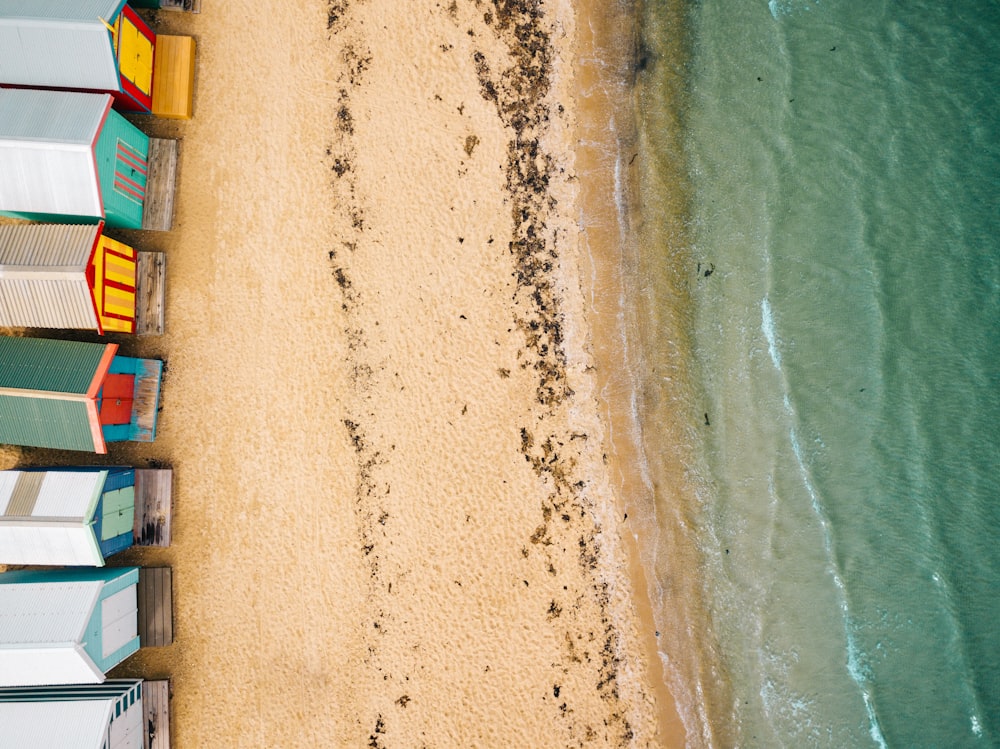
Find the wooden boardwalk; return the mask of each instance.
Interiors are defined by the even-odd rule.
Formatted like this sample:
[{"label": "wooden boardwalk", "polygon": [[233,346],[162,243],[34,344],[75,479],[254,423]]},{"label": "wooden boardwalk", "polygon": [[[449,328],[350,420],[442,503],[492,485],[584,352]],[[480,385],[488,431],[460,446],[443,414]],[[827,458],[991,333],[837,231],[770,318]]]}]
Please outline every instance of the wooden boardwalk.
[{"label": "wooden boardwalk", "polygon": [[139,251],[137,255],[136,274],[136,323],[135,334],[140,335],[161,335],[164,331],[165,290],[165,270],[166,258],[164,253]]},{"label": "wooden boardwalk", "polygon": [[172,490],[172,469],[135,469],[135,504],[133,534],[133,544],[139,546],[147,546],[168,547],[171,541]]},{"label": "wooden boardwalk", "polygon": [[152,568],[140,567],[137,590],[138,628],[141,647],[160,647],[173,643],[172,581],[171,567],[158,567]]},{"label": "wooden boardwalk", "polygon": [[167,231],[172,228],[174,202],[178,165],[178,141],[171,139],[149,138],[149,145],[147,181],[143,209],[142,229],[150,230]]},{"label": "wooden boardwalk", "polygon": [[169,716],[169,709],[170,689],[168,680],[158,680],[154,681],[142,681],[142,701],[145,725],[143,745],[144,749],[169,749],[170,743]]}]

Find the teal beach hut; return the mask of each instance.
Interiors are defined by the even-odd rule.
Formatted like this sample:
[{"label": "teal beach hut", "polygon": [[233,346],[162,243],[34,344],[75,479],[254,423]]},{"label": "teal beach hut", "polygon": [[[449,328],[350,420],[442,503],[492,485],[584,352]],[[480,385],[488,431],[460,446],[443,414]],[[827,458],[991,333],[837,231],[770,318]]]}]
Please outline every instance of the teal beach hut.
[{"label": "teal beach hut", "polygon": [[110,227],[131,229],[150,228],[142,224],[148,184],[150,139],[111,108],[112,97],[106,94],[20,89],[0,89],[0,214],[45,222],[96,223],[102,220]]},{"label": "teal beach hut", "polygon": [[106,453],[108,442],[125,441],[151,442],[155,437],[163,363],[157,360],[117,356],[118,345],[0,336],[0,443]]},{"label": "teal beach hut", "polygon": [[139,649],[138,594],[139,570],[135,567],[120,568],[81,568],[54,570],[19,570],[0,574],[0,683],[1,687],[100,683],[104,681],[106,672]]}]

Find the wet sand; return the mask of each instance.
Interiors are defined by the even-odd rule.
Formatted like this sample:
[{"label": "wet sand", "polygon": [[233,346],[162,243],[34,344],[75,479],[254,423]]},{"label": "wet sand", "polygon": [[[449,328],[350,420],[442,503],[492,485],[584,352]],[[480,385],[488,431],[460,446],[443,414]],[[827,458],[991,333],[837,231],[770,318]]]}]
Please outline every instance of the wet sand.
[{"label": "wet sand", "polygon": [[[568,0],[531,12],[532,3],[269,0],[235,8],[207,0],[200,15],[159,13],[157,30],[193,34],[199,42],[195,115],[188,123],[149,122],[146,132],[181,138],[181,171],[174,230],[166,234],[123,234],[141,248],[167,252],[167,317],[164,337],[120,341],[126,351],[167,361],[158,438],[152,445],[114,445],[106,461],[174,466],[174,543],[166,550],[132,550],[115,563],[170,564],[174,570],[175,644],[143,651],[117,670],[116,675],[171,676],[173,747],[214,746],[652,746],[676,743],[680,732],[654,658],[642,587],[634,578],[625,514],[610,468],[585,279],[598,240],[582,242],[575,65],[580,18]],[[16,451],[4,449],[5,466],[17,461]],[[45,451],[32,451],[25,460],[45,461]]]}]

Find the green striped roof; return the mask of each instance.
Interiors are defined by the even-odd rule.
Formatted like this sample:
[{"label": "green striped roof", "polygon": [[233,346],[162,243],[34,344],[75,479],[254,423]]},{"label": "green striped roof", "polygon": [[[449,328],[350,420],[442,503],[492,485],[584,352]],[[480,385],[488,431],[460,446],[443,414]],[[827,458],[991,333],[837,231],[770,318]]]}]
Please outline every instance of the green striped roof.
[{"label": "green striped roof", "polygon": [[0,388],[28,389],[62,393],[85,394],[93,379],[106,348],[105,344],[97,344],[34,338],[0,337]]},{"label": "green striped roof", "polygon": [[53,400],[42,397],[27,397],[0,395],[0,443],[94,452],[96,448],[84,401]]}]

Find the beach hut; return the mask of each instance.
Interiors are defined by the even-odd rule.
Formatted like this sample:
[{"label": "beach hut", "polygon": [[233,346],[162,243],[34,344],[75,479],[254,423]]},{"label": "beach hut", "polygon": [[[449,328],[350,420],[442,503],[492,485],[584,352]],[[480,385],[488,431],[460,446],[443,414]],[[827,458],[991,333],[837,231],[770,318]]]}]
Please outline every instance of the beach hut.
[{"label": "beach hut", "polygon": [[28,224],[0,225],[0,326],[95,330],[99,333],[114,332],[156,334],[163,332],[165,259],[161,252],[138,252],[130,246],[103,235],[103,222],[94,225]]},{"label": "beach hut", "polygon": [[103,566],[107,557],[134,545],[169,546],[171,496],[171,469],[137,469],[129,467],[74,467],[32,468],[0,471],[0,565]]},{"label": "beach hut", "polygon": [[112,94],[118,109],[130,112],[151,113],[159,116],[185,119],[191,117],[194,76],[194,41],[191,37],[156,35],[126,0],[0,0],[0,84],[19,87],[93,91]]},{"label": "beach hut", "polygon": [[19,337],[0,336],[0,443],[106,453],[107,442],[124,441],[151,442],[155,436],[163,363],[157,360],[118,356],[118,344],[102,344]]},{"label": "beach hut", "polygon": [[170,229],[172,205],[176,166],[176,141],[152,140],[111,108],[111,97],[106,94],[18,89],[0,89],[0,213],[41,222],[94,223],[104,220],[108,227],[134,229]]},{"label": "beach hut", "polygon": [[77,568],[53,570],[17,570],[0,574],[0,686],[23,686],[102,683],[106,672],[139,649],[138,616],[138,567],[120,568]]},{"label": "beach hut", "polygon": [[0,746],[27,749],[143,749],[146,730],[144,698],[145,685],[142,680],[108,680],[101,684],[90,684],[0,688]]}]

